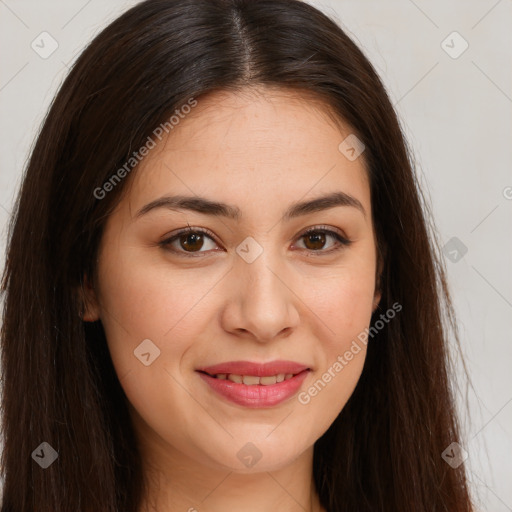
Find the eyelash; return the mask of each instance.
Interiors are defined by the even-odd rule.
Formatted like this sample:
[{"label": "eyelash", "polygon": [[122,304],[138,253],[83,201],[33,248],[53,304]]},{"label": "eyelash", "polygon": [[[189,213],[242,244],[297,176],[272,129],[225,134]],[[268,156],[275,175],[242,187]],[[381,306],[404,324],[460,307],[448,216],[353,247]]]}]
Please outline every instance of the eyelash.
[{"label": "eyelash", "polygon": [[[313,233],[324,233],[333,237],[337,240],[339,246],[326,250],[315,250],[302,249],[311,253],[310,256],[321,256],[334,253],[352,244],[352,241],[344,237],[335,231],[329,229],[325,226],[314,226],[316,227],[309,228],[298,237],[299,240]],[[194,234],[201,233],[206,235],[216,243],[214,234],[209,230],[205,228],[192,228],[190,226],[181,230],[170,237],[158,243],[159,246],[176,254],[182,255],[186,257],[200,257],[195,254],[201,254],[200,250],[196,253],[188,253],[184,251],[180,251],[170,247],[172,243],[184,234]]]}]

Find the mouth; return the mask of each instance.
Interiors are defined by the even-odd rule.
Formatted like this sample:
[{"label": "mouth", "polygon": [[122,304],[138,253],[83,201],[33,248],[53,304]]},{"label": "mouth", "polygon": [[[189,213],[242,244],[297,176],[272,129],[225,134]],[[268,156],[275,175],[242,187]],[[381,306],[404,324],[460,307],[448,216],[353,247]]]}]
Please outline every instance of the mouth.
[{"label": "mouth", "polygon": [[263,364],[241,361],[236,362],[222,363],[217,365],[196,370],[202,379],[216,394],[232,403],[246,407],[259,408],[271,407],[277,405],[290,398],[297,393],[312,368],[290,361],[275,361]]},{"label": "mouth", "polygon": [[288,373],[286,374],[282,373],[274,375],[265,376],[243,375],[231,373],[226,373],[208,374],[210,373],[199,371],[202,373],[216,379],[223,380],[228,380],[235,383],[250,386],[258,385],[269,386],[289,380],[299,374]]}]

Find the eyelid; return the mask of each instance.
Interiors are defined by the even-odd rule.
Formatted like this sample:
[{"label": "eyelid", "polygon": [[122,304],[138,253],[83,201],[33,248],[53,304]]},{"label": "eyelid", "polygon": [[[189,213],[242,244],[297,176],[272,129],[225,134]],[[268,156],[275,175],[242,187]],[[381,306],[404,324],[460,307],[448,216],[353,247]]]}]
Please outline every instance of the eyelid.
[{"label": "eyelid", "polygon": [[204,256],[207,252],[188,253],[185,251],[178,251],[170,247],[171,242],[178,238],[182,235],[186,233],[199,233],[206,234],[210,238],[218,245],[220,245],[217,241],[214,233],[207,228],[203,228],[195,227],[189,225],[185,228],[180,229],[177,231],[172,233],[164,238],[162,241],[158,242],[158,245],[163,248],[174,254],[182,255],[186,257],[201,257],[201,253]]},{"label": "eyelid", "polygon": [[314,250],[301,249],[302,251],[306,251],[308,256],[312,256],[316,257],[332,255],[349,246],[353,243],[342,231],[335,227],[323,225],[315,225],[304,230],[295,238],[300,239],[313,232],[323,232],[335,238],[338,243],[335,247],[325,250],[312,251]]},{"label": "eyelid", "polygon": [[171,236],[166,237],[166,241],[186,233],[195,233],[197,232],[206,234],[210,237],[215,241],[216,241],[216,236],[213,232],[206,228],[202,228],[190,226],[185,227],[187,228],[183,228],[177,231],[178,232],[173,232]]},{"label": "eyelid", "polygon": [[302,230],[301,234],[297,237],[300,238],[312,232],[322,231],[338,235],[343,241],[347,243],[352,243],[345,235],[342,230],[331,226],[323,225],[314,225],[314,226],[307,228],[303,231]]}]

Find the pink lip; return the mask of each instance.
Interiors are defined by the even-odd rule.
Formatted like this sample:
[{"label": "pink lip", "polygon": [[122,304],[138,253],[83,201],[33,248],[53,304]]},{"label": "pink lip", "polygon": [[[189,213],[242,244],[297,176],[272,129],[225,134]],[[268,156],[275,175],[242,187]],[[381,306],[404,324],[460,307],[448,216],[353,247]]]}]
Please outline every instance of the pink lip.
[{"label": "pink lip", "polygon": [[204,373],[199,374],[202,379],[215,391],[229,400],[239,405],[254,408],[270,407],[278,404],[291,397],[297,392],[308,373],[308,369],[285,381],[271,385],[250,385],[240,384],[227,380],[223,380],[212,377]]},{"label": "pink lip", "polygon": [[[235,361],[198,369],[200,376],[213,390],[228,400],[237,404],[252,408],[258,408],[275,406],[293,396],[299,389],[310,370],[307,366],[289,361],[275,361],[264,364],[253,363],[244,361]],[[248,385],[236,383],[229,380],[222,380],[211,376],[219,373],[257,376],[262,377],[276,375],[281,373],[288,374],[295,374],[293,378],[271,385]]]}]

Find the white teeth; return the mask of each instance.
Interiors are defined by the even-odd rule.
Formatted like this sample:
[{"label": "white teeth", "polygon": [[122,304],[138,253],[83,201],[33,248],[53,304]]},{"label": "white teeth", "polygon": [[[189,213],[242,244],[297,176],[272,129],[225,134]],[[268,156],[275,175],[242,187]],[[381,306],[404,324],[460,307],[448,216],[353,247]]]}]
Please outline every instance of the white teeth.
[{"label": "white teeth", "polygon": [[229,380],[236,383],[240,384],[251,385],[271,385],[282,382],[291,378],[295,375],[293,374],[286,374],[282,373],[272,376],[266,376],[262,377],[246,375],[228,374],[218,374],[214,376],[218,379],[225,380]]},{"label": "white teeth", "polygon": [[256,385],[260,384],[260,377],[254,376],[243,376],[243,383],[246,385]]}]

